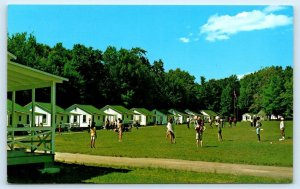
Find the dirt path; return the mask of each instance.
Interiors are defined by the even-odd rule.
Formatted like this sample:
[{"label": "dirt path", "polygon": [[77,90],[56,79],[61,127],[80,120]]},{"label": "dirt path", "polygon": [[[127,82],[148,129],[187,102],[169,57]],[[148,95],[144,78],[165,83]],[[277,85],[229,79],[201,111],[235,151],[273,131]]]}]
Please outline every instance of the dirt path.
[{"label": "dirt path", "polygon": [[174,169],[191,171],[202,172],[221,173],[225,173],[237,175],[243,175],[260,176],[278,178],[293,178],[293,168],[289,167],[262,166],[250,165],[237,164],[221,163],[211,162],[195,161],[172,159],[144,158],[113,157],[105,156],[66,153],[56,152],[55,161],[71,163],[87,164],[91,165],[116,166],[141,167],[163,168],[168,169]]}]

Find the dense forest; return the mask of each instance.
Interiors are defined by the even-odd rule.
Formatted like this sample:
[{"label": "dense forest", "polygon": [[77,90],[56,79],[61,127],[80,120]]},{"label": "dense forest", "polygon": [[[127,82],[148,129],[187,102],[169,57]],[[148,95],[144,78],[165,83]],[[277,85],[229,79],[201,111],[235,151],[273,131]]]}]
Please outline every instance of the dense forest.
[{"label": "dense forest", "polygon": [[[163,60],[157,60],[150,63],[146,55],[147,51],[139,47],[127,49],[110,46],[103,51],[79,44],[75,44],[72,49],[67,49],[59,42],[53,47],[38,43],[34,35],[25,33],[8,34],[8,51],[16,55],[18,63],[60,76],[68,78],[69,82],[57,85],[57,104],[65,109],[75,103],[90,104],[100,108],[108,104],[114,104],[123,105],[128,108],[137,107],[164,109],[175,108],[179,110],[189,109],[194,110],[209,109],[225,116],[232,115],[237,110],[239,117],[246,112],[258,113],[262,109],[268,114],[283,115],[291,119],[293,115],[293,68],[289,66],[285,68],[279,66],[265,67],[240,79],[235,75],[219,80],[213,79],[206,81],[205,75],[197,78],[178,68],[174,70],[165,71]],[[24,105],[30,102],[31,96],[31,91],[17,92],[17,103]],[[38,89],[36,101],[43,101],[50,102],[49,89]]]}]

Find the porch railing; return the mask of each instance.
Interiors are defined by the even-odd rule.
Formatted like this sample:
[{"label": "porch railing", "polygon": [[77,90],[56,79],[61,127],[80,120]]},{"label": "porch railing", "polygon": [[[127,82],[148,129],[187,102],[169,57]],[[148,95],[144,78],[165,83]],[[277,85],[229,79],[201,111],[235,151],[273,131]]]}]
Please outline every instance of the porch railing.
[{"label": "porch railing", "polygon": [[[53,154],[55,150],[51,149],[52,139],[51,141],[52,135],[56,132],[52,132],[52,128],[50,127],[25,127],[21,128],[7,127],[7,144],[8,150],[10,150],[23,149],[27,151],[34,152],[37,150],[40,151],[44,151],[44,153],[49,153]],[[17,134],[20,133],[22,134]]]}]

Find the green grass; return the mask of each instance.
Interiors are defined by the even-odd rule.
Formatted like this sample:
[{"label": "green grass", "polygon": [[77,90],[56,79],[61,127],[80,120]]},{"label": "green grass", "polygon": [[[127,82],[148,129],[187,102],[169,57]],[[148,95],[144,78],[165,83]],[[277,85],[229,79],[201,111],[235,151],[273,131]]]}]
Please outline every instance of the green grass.
[{"label": "green grass", "polygon": [[237,184],[240,183],[244,184],[259,183],[263,183],[267,184],[270,183],[274,184],[279,183],[290,183],[293,181],[290,179],[277,179],[265,177],[245,176],[232,175],[228,174],[205,173],[201,173],[188,171],[170,170],[162,169],[145,168],[141,169],[133,169],[129,172],[125,173],[116,172],[101,176],[94,177],[90,179],[83,181],[88,183],[119,184],[175,184],[173,183],[180,184],[226,184],[233,183]]},{"label": "green grass", "polygon": [[292,179],[260,177],[250,176],[243,176],[226,174],[208,173],[200,173],[189,171],[171,170],[151,168],[138,168],[116,167],[104,167],[80,165],[75,164],[57,163],[54,165],[62,170],[58,173],[52,174],[42,174],[38,169],[34,169],[30,166],[26,165],[23,167],[18,166],[8,168],[8,183],[29,184],[57,183],[58,184],[75,184],[86,183],[101,184],[99,183],[108,184],[201,184],[240,183],[246,184],[257,183],[264,183],[268,184],[270,183],[274,184],[279,183],[283,184],[292,183]]},{"label": "green grass", "polygon": [[91,149],[89,133],[86,131],[81,133],[71,132],[56,136],[56,151],[61,152],[79,153],[97,155],[127,157],[143,157],[166,158],[192,160],[233,163],[261,165],[290,166],[289,167],[293,166],[293,121],[286,121],[286,141],[278,141],[280,136],[279,127],[279,122],[274,121],[263,122],[261,134],[261,142],[257,143],[257,138],[254,127],[250,127],[249,122],[244,122],[238,123],[237,127],[229,128],[226,126],[223,130],[223,142],[217,141],[217,128],[210,128],[207,124],[203,139],[204,148],[197,148],[195,142],[195,132],[193,128],[187,129],[186,125],[181,125],[175,126],[176,144],[170,144],[165,137],[166,126],[161,126],[149,127],[137,129],[133,128],[131,132],[125,132],[123,136],[123,142],[119,143],[117,133],[110,130],[97,130],[98,136],[96,143],[96,149]]}]

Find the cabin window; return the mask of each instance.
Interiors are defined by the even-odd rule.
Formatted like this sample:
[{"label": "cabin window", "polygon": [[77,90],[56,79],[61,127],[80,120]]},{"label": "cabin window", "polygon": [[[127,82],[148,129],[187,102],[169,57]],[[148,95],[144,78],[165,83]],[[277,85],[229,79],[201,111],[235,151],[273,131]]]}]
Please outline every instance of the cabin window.
[{"label": "cabin window", "polygon": [[22,120],[22,116],[19,116],[19,122],[23,121]]},{"label": "cabin window", "polygon": [[61,116],[61,121],[65,120],[64,119],[64,116]]},{"label": "cabin window", "polygon": [[86,123],[86,115],[83,115],[83,123]]},{"label": "cabin window", "polygon": [[100,116],[98,116],[98,120],[100,120]]}]

